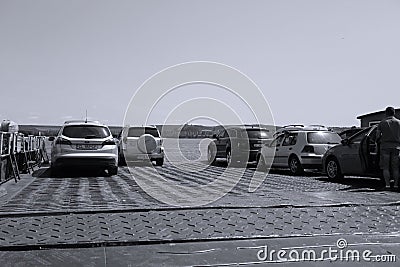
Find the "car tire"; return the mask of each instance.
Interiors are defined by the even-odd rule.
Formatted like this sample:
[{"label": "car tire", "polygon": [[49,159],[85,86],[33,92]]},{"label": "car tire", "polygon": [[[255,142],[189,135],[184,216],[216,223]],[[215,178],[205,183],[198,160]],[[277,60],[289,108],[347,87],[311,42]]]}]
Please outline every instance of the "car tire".
[{"label": "car tire", "polygon": [[212,148],[208,148],[207,153],[207,160],[209,164],[210,165],[214,165],[216,161],[216,156],[213,149]]},{"label": "car tire", "polygon": [[164,163],[164,158],[159,158],[161,159],[156,159],[156,166],[162,166]]},{"label": "car tire", "polygon": [[291,156],[289,160],[289,169],[292,175],[299,175],[303,173],[304,171],[304,170],[297,156]]},{"label": "car tire", "polygon": [[118,171],[118,167],[115,166],[113,167],[108,168],[108,175],[110,176],[117,175]]},{"label": "car tire", "polygon": [[329,179],[339,180],[344,178],[343,174],[342,174],[340,166],[336,158],[332,157],[327,160],[325,168],[326,168],[326,173]]}]

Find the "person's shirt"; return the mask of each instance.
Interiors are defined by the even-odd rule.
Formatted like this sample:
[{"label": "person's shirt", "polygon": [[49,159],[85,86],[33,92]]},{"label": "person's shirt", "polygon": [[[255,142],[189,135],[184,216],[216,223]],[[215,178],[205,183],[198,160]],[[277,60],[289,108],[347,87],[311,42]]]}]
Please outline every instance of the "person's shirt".
[{"label": "person's shirt", "polygon": [[380,142],[381,148],[385,149],[386,148],[396,148],[394,147],[400,148],[400,120],[394,117],[395,116],[391,116],[384,119],[378,124],[377,129],[377,140]]}]

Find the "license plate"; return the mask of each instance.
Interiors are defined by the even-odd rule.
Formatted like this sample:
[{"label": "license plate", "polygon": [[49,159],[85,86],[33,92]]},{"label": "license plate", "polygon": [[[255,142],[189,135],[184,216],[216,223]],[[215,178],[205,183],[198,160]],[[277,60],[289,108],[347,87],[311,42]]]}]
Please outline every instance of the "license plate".
[{"label": "license plate", "polygon": [[100,147],[98,145],[94,144],[77,144],[76,147],[76,149],[81,150],[96,150]]},{"label": "license plate", "polygon": [[262,144],[254,144],[254,147],[262,147]]}]

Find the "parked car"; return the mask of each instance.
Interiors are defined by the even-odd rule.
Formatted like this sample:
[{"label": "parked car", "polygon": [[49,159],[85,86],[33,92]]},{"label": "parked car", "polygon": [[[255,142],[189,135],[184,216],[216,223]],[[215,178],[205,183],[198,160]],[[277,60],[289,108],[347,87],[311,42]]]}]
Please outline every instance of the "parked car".
[{"label": "parked car", "polygon": [[163,141],[157,128],[153,126],[125,126],[122,130],[120,137],[119,154],[121,160],[125,162],[127,161],[144,161],[146,160],[155,161],[157,166],[162,166],[164,162],[164,148],[162,145]]},{"label": "parked car", "polygon": [[[262,164],[265,162],[271,162],[271,168],[289,168],[290,172],[295,175],[301,174],[306,169],[322,169],[322,158],[326,151],[331,147],[340,143],[341,139],[337,133],[330,131],[326,128],[320,125],[314,126],[301,126],[297,125],[293,126],[284,127],[278,130],[273,141],[268,145],[263,146],[258,157]],[[273,157],[272,159],[268,157]]]},{"label": "parked car", "polygon": [[90,121],[67,121],[61,128],[56,137],[50,137],[49,140],[52,141],[51,150],[51,168],[52,172],[57,172],[59,168],[67,166],[95,167],[107,169],[109,175],[113,175],[117,174],[118,168],[118,150],[115,139],[113,137],[108,127],[98,122]]},{"label": "parked car", "polygon": [[272,136],[269,130],[260,127],[252,126],[229,126],[218,132],[218,134],[213,135],[213,139],[208,146],[207,152],[208,162],[211,164],[215,163],[216,159],[221,158],[226,159],[228,165],[234,163],[241,162],[245,164],[249,162],[255,162],[257,159],[257,155],[263,144],[271,142]]},{"label": "parked car", "polygon": [[382,173],[379,166],[379,148],[376,143],[376,126],[372,126],[362,130],[349,138],[347,138],[342,140],[341,144],[335,146],[328,150],[323,159],[324,172],[326,173],[329,178],[336,179],[340,179],[344,177],[344,175],[350,175],[374,177],[382,177]]}]

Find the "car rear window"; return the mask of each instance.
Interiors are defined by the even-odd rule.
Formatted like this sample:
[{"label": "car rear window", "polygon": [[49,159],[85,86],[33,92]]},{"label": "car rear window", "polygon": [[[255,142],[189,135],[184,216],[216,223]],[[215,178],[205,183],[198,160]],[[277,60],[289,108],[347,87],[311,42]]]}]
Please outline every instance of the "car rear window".
[{"label": "car rear window", "polygon": [[308,143],[315,144],[338,144],[341,142],[341,138],[340,137],[337,133],[331,132],[310,132],[312,133],[307,133],[307,139]]},{"label": "car rear window", "polygon": [[152,128],[146,127],[145,128],[141,127],[130,127],[128,133],[128,137],[139,137],[144,134],[149,134],[155,137],[159,137],[159,134],[157,129],[156,128]]},{"label": "car rear window", "polygon": [[73,125],[69,126],[65,126],[62,134],[67,137],[74,138],[84,138],[88,139],[93,138],[104,138],[110,136],[110,132],[108,128],[103,126],[83,125]]},{"label": "car rear window", "polygon": [[248,138],[256,138],[263,139],[270,138],[269,132],[265,130],[246,130],[247,132]]}]

